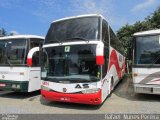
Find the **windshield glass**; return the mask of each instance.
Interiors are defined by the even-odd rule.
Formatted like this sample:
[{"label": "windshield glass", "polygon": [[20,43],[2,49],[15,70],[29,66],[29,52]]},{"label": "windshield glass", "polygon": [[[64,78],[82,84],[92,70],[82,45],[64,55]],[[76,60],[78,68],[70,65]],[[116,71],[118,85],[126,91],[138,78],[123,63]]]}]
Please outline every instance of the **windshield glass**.
[{"label": "windshield glass", "polygon": [[159,35],[154,35],[156,36],[146,36],[138,37],[136,38],[135,47],[135,58],[134,60],[135,64],[160,64],[160,40]]},{"label": "windshield glass", "polygon": [[58,42],[74,41],[78,39],[79,40],[95,40],[99,39],[100,23],[100,17],[97,17],[94,16],[90,17],[86,17],[70,19],[52,23],[46,37],[45,42],[45,43]]},{"label": "windshield glass", "polygon": [[98,71],[99,69],[97,65],[96,64],[96,52],[95,54],[96,49],[96,45],[71,45],[66,46],[60,46],[49,48],[43,48],[43,54],[42,58],[43,58],[42,72],[41,77],[42,75],[42,79],[48,79],[59,82],[60,81],[80,82],[85,82],[96,81],[100,79],[101,78],[97,77]]},{"label": "windshield glass", "polygon": [[24,64],[25,60],[25,55],[27,47],[26,40],[24,39],[12,39],[8,40],[0,40],[0,65],[17,65]]}]

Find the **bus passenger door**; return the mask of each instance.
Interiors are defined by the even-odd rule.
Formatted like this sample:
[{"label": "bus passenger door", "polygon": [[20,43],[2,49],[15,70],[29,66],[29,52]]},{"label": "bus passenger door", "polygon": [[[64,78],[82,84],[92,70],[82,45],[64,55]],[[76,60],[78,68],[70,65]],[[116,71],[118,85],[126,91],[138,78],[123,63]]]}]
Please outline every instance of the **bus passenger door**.
[{"label": "bus passenger door", "polygon": [[31,92],[36,90],[40,90],[41,85],[40,72],[39,56],[39,47],[35,47],[31,49],[28,54],[27,59],[27,63],[29,67],[29,85],[28,92]]},{"label": "bus passenger door", "polygon": [[41,80],[40,75],[40,68],[38,67],[32,67],[31,69],[30,67],[29,74],[29,91],[27,92],[31,92],[36,90],[40,90],[41,86],[41,82],[40,78]]},{"label": "bus passenger door", "polygon": [[106,100],[105,99],[108,95],[110,92],[110,81],[108,77],[107,71],[108,67],[109,55],[109,51],[108,47],[105,46],[104,49],[104,64],[102,66],[102,100]]}]

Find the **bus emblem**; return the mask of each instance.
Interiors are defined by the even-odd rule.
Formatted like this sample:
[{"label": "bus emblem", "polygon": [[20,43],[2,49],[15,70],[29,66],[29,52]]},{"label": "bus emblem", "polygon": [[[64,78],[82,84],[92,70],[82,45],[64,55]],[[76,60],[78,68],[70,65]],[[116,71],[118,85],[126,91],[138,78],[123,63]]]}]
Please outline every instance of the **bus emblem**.
[{"label": "bus emblem", "polygon": [[68,90],[65,88],[63,88],[63,92],[66,92]]}]

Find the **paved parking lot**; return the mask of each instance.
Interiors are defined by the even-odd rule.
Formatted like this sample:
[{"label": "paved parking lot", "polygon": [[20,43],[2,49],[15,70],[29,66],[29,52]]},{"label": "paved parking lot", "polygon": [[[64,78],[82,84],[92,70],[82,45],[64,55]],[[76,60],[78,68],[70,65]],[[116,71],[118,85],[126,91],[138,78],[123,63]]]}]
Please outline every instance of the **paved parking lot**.
[{"label": "paved parking lot", "polygon": [[116,113],[160,113],[160,96],[156,95],[134,94],[132,85],[132,81],[129,79],[124,79],[118,84],[113,93],[111,97],[107,98],[105,102],[100,106],[94,106],[77,104],[69,103],[64,103],[45,101],[45,100],[41,98],[40,93],[39,91],[31,93],[22,93],[8,92],[0,91],[0,113],[19,114],[24,114],[28,113],[37,114],[37,113],[42,114],[46,113],[53,114],[95,114]]}]

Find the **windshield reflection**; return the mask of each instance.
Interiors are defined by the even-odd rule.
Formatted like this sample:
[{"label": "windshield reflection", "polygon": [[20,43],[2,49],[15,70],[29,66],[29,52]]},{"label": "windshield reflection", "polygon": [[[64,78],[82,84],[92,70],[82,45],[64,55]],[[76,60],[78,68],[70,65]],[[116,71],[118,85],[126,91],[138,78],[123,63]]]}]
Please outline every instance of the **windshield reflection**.
[{"label": "windshield reflection", "polygon": [[69,41],[81,40],[85,41],[92,40],[98,40],[100,35],[99,33],[100,29],[100,17],[92,16],[90,17],[86,17],[70,19],[60,21],[52,23],[46,37],[45,42],[46,43],[50,43],[55,42],[57,43]]},{"label": "windshield reflection", "polygon": [[25,59],[27,46],[26,45],[26,40],[22,39],[14,39],[10,40],[0,40],[0,65],[16,65],[25,64]]},{"label": "windshield reflection", "polygon": [[135,57],[135,61],[134,59],[135,64],[160,64],[160,44],[159,35],[155,35],[157,36],[147,36],[137,37],[136,40],[136,44],[135,48],[136,46]]},{"label": "windshield reflection", "polygon": [[45,78],[50,78],[56,80],[69,80],[69,81],[73,80],[92,81],[90,80],[96,81],[100,79],[100,78],[97,77],[97,74],[99,70],[99,68],[96,64],[95,50],[96,46],[97,45],[74,45],[70,46],[64,46],[48,48],[44,48],[43,51],[43,58],[42,77]]}]

